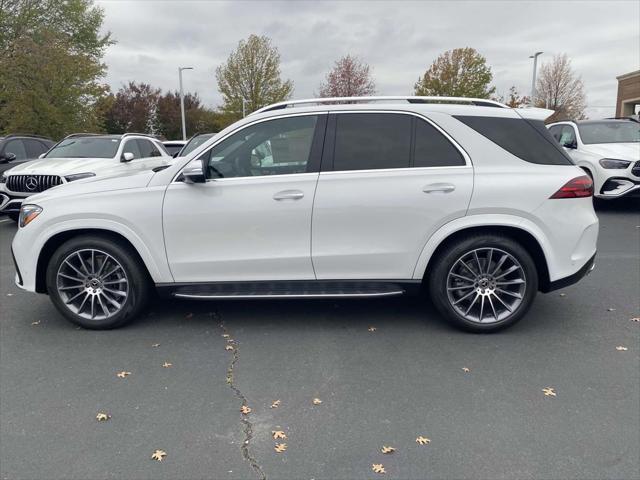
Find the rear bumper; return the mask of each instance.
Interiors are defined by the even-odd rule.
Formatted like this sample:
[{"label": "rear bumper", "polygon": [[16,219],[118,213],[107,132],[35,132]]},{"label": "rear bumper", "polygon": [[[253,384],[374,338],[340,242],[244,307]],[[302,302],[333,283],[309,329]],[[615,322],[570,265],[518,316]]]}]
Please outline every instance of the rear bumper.
[{"label": "rear bumper", "polygon": [[594,253],[592,257],[586,262],[584,266],[580,268],[577,272],[569,276],[553,281],[549,283],[546,289],[542,290],[545,294],[546,293],[553,291],[564,288],[571,285],[575,284],[591,272],[595,267],[595,262],[596,254]]}]

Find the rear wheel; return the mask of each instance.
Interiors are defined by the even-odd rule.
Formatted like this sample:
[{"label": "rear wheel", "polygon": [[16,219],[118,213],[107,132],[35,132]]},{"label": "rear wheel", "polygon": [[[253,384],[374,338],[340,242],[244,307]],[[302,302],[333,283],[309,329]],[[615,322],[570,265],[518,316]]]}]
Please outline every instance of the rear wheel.
[{"label": "rear wheel", "polygon": [[149,297],[149,281],[143,265],[134,252],[129,247],[111,239],[95,236],[81,236],[67,241],[56,250],[49,263],[46,275],[47,290],[55,306],[70,321],[85,328],[92,329],[108,329],[118,327],[134,319],[144,307]]},{"label": "rear wheel", "polygon": [[510,238],[496,235],[478,235],[465,239],[459,240],[447,247],[437,259],[429,279],[429,288],[433,303],[443,316],[458,326],[470,331],[479,332],[493,332],[512,325],[522,318],[530,307],[538,289],[538,277],[535,264],[527,251],[519,244]]}]

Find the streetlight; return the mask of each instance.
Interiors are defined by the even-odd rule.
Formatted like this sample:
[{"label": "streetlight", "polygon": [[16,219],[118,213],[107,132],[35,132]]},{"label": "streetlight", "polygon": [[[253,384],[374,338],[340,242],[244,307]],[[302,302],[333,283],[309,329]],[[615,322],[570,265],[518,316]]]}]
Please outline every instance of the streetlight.
[{"label": "streetlight", "polygon": [[180,99],[181,110],[182,130],[183,141],[186,141],[186,127],[185,121],[184,98],[183,90],[182,73],[183,70],[192,70],[194,67],[178,67],[179,75]]},{"label": "streetlight", "polygon": [[536,75],[537,61],[537,57],[543,53],[545,52],[537,52],[533,55],[529,56],[529,58],[533,58],[533,71],[532,82],[531,91],[530,102],[530,106],[534,105],[535,90],[536,82]]}]

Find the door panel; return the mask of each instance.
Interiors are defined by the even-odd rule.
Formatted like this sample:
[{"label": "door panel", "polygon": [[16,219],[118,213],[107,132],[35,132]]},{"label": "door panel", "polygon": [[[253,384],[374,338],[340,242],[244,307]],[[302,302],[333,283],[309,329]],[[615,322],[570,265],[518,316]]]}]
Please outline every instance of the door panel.
[{"label": "door panel", "polygon": [[[313,214],[312,256],[317,279],[410,279],[419,256],[429,237],[441,226],[454,219],[465,215],[472,191],[473,175],[471,167],[451,167],[447,168],[423,168],[374,171],[322,172],[318,182]],[[441,188],[446,191],[426,191]]]}]

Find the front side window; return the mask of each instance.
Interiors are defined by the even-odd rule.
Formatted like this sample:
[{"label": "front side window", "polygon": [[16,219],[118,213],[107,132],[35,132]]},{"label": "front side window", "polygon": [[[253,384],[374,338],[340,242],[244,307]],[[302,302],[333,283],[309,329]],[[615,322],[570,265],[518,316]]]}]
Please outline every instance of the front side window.
[{"label": "front side window", "polygon": [[229,137],[201,156],[207,162],[206,174],[208,178],[225,178],[272,175],[302,173],[306,172],[311,154],[314,135],[318,121],[318,115],[312,116],[299,116],[265,121],[247,127]]},{"label": "front side window", "polygon": [[13,140],[9,140],[5,146],[4,151],[4,156],[10,153],[15,154],[16,160],[23,160],[27,159],[27,153],[24,145],[21,139],[14,139]]},{"label": "front side window", "polygon": [[156,157],[161,155],[157,148],[156,148],[151,141],[144,139],[136,139],[140,153],[141,157],[143,158]]},{"label": "front side window", "polygon": [[575,131],[573,127],[569,125],[563,125],[560,134],[559,143],[564,146],[575,145],[577,143]]},{"label": "front side window", "polygon": [[134,159],[138,159],[143,157],[142,156],[137,140],[133,139],[129,139],[125,144],[123,150],[123,154],[125,153],[129,153],[133,154],[134,158]]},{"label": "front side window", "polygon": [[48,147],[43,143],[37,140],[33,139],[25,139],[24,142],[26,146],[27,156],[34,159],[39,157],[40,155],[48,150]]},{"label": "front side window", "polygon": [[121,139],[115,138],[76,137],[66,139],[62,141],[47,153],[46,158],[113,158],[116,154]]},{"label": "front side window", "polygon": [[333,171],[399,168],[406,168],[410,167],[411,147],[411,116],[402,114],[368,113],[345,114],[337,114],[333,167]]},{"label": "front side window", "polygon": [[581,124],[578,125],[582,142],[586,144],[615,143],[635,143],[640,142],[640,123],[632,121],[604,121],[602,122],[596,122]]}]

